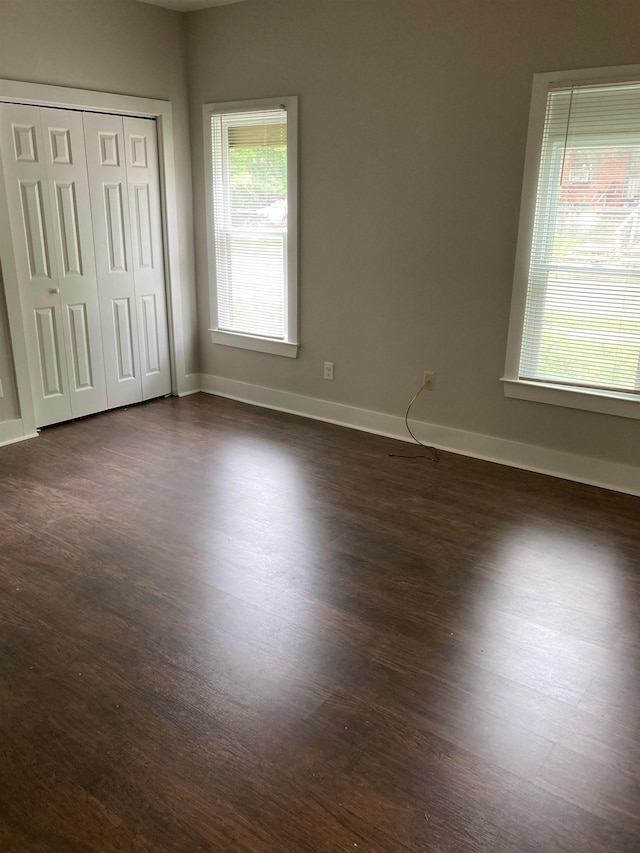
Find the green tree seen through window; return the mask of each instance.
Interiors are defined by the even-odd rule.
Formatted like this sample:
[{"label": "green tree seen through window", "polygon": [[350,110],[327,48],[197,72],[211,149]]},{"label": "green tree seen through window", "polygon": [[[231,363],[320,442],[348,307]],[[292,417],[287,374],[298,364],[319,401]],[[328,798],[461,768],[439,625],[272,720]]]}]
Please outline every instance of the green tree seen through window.
[{"label": "green tree seen through window", "polygon": [[230,174],[233,199],[232,209],[253,212],[269,204],[279,198],[287,198],[287,157],[286,146],[261,146],[259,147],[238,147],[230,149]]}]

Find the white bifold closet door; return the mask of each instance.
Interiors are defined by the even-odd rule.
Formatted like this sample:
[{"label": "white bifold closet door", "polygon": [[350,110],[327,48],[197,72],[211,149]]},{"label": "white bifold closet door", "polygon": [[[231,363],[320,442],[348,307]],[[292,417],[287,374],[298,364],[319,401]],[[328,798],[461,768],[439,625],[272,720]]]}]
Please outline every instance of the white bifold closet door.
[{"label": "white bifold closet door", "polygon": [[110,406],[118,406],[170,393],[169,351],[162,243],[158,165],[155,121],[94,113],[84,113],[86,151],[94,229],[95,252],[108,392]]},{"label": "white bifold closet door", "polygon": [[0,144],[32,383],[37,422],[41,426],[166,394],[171,390],[155,121],[150,120],[10,104],[0,105]]},{"label": "white bifold closet door", "polygon": [[6,104],[1,106],[0,139],[11,228],[27,342],[27,348],[38,426],[88,414],[108,408],[87,173],[84,152],[82,113],[20,105]]}]

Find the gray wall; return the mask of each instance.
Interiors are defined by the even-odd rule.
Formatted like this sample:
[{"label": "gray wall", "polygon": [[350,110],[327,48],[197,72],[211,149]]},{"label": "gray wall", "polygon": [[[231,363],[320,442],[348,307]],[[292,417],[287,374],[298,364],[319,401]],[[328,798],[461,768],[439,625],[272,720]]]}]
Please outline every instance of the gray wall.
[{"label": "gray wall", "polygon": [[[503,371],[531,80],[536,71],[640,63],[640,4],[632,0],[384,0],[255,0],[184,15],[129,0],[0,0],[0,77],[169,99],[174,105],[188,372],[203,372],[388,413],[400,415],[427,369],[437,371],[437,390],[420,399],[415,415],[433,423],[633,465],[640,465],[639,423],[635,421],[504,398],[499,378]],[[210,343],[204,217],[201,108],[202,102],[299,94],[301,111],[301,352],[296,360],[222,347]],[[3,311],[0,306],[0,377],[6,389],[0,419],[13,407]],[[190,145],[194,169],[198,311],[192,291]],[[322,361],[335,361],[337,378],[331,384],[322,380]],[[191,144],[185,69],[190,87]]]},{"label": "gray wall", "polygon": [[3,395],[0,399],[0,422],[11,420],[19,417],[19,412],[11,349],[11,344],[8,327],[2,277],[2,271],[0,268],[0,379]]},{"label": "gray wall", "polygon": [[[179,239],[181,244],[184,326],[187,373],[198,371],[195,292],[193,263],[193,232],[188,109],[185,66],[185,16],[165,9],[128,0],[0,0],[0,78],[170,100],[173,108],[178,196]],[[0,376],[4,386],[8,381],[0,343]],[[0,309],[0,337],[5,339],[6,331]],[[0,399],[0,420],[5,419]]]},{"label": "gray wall", "polygon": [[[415,415],[431,423],[640,466],[640,422],[505,398],[499,379],[503,374],[532,74],[551,70],[640,63],[640,4],[635,0],[306,0],[251,0],[187,15],[190,88],[202,372],[399,415],[428,370],[437,371],[437,390],[421,397]],[[300,95],[301,350],[297,361],[217,346],[210,343],[204,224],[201,103],[292,94]],[[335,361],[335,382],[322,381],[322,361]]]}]

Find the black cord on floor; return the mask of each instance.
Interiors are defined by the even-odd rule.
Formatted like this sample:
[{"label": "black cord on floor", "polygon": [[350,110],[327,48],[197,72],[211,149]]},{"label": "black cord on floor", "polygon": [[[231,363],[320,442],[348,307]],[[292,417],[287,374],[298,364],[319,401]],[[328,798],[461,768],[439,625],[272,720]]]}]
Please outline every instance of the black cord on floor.
[{"label": "black cord on floor", "polygon": [[424,458],[436,463],[440,461],[437,449],[431,446],[424,444],[416,438],[409,425],[409,413],[413,405],[425,387],[424,383],[414,395],[409,404],[405,413],[405,423],[408,433],[416,444],[432,451],[432,456],[420,455],[408,455],[389,453],[389,457],[412,459]]}]

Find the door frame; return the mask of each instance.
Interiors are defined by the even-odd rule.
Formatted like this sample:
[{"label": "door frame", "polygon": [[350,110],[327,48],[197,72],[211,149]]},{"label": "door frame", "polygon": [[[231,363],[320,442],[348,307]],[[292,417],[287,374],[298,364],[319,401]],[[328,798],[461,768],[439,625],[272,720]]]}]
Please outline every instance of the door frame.
[{"label": "door frame", "polygon": [[[182,305],[180,247],[177,234],[178,228],[172,102],[127,95],[0,79],[0,102],[13,102],[38,106],[70,109],[155,119],[157,126],[165,282],[170,355],[172,394],[178,395],[191,391],[185,370],[185,354]],[[26,338],[22,312],[17,271],[9,224],[9,214],[2,168],[0,168],[0,255],[19,406],[24,438],[37,434],[31,380],[28,367]]]}]

